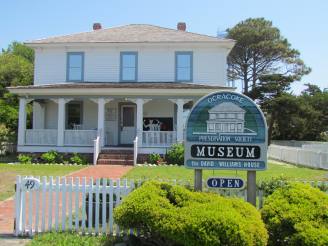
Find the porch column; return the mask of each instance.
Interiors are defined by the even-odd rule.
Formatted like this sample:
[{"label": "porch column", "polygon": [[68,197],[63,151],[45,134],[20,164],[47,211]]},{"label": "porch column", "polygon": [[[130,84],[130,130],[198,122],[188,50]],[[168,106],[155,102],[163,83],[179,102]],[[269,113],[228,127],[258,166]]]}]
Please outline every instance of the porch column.
[{"label": "porch column", "polygon": [[184,104],[192,100],[190,99],[169,99],[169,100],[177,105],[177,117],[176,121],[177,131],[177,142],[181,143],[182,141],[183,143],[183,130],[184,132],[183,126],[184,122],[183,117],[183,108]]},{"label": "porch column", "polygon": [[55,101],[58,105],[58,117],[57,136],[57,146],[64,146],[64,139],[66,116],[65,104],[74,99],[58,98],[60,99],[56,99],[52,100]]},{"label": "porch column", "polygon": [[19,101],[19,114],[18,131],[18,145],[24,145],[25,143],[26,122],[26,109],[27,99],[23,98],[20,98]]},{"label": "porch column", "polygon": [[136,120],[136,134],[138,138],[138,146],[142,146],[143,140],[142,142],[143,132],[143,104],[144,104],[150,101],[152,99],[146,99],[139,98],[135,99],[127,99],[132,102],[133,102],[137,105]]},{"label": "porch column", "polygon": [[58,101],[58,120],[57,137],[57,145],[60,146],[64,146],[64,140],[65,122],[65,105],[66,103],[64,98],[59,98]]},{"label": "porch column", "polygon": [[112,100],[114,100],[111,98],[99,98],[95,99],[90,99],[94,102],[98,104],[98,121],[97,126],[98,132],[100,136],[100,143],[102,147],[105,145],[105,133],[104,129],[105,125],[104,126],[105,116],[105,105]]}]

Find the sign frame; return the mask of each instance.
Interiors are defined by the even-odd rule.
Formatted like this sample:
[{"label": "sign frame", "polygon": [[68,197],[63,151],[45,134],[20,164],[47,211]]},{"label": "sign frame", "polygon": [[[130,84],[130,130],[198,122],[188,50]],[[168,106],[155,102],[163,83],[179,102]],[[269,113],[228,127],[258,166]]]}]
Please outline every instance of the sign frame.
[{"label": "sign frame", "polygon": [[[197,101],[193,106],[187,119],[186,128],[186,132],[184,140],[185,146],[185,156],[184,154],[185,161],[184,166],[189,169],[231,170],[259,171],[263,171],[267,169],[267,156],[268,134],[266,119],[262,111],[256,103],[250,98],[242,94],[236,92],[223,90],[224,91],[217,91],[204,96]],[[261,134],[256,133],[245,133],[235,134],[235,139],[243,137],[248,140],[254,138],[251,135],[255,136],[255,142],[229,142],[225,141],[219,142],[212,141],[212,142],[189,141],[188,139],[190,119],[194,111],[199,110],[199,104],[205,100],[220,95],[233,96],[241,101],[242,99],[245,104],[250,104],[256,114],[260,116],[256,118],[256,123],[261,123],[263,127],[261,130]],[[191,148],[194,145],[201,145],[205,146],[205,149],[210,147],[217,146],[223,147],[228,146],[237,146],[241,148],[244,147],[260,147],[261,151],[260,154],[261,156],[259,160],[252,159],[232,158],[207,158],[209,157],[198,158],[192,157]],[[198,133],[199,138],[209,136],[209,138],[217,139],[226,138],[228,139],[229,133],[214,133],[200,132]],[[230,102],[226,99],[225,99],[215,101],[221,103],[213,103],[214,105],[211,109],[223,102]],[[193,131],[192,136],[196,135]],[[246,112],[245,114],[250,114],[250,112]],[[233,168],[234,165],[237,168]],[[241,109],[244,109],[240,106]],[[261,137],[257,136],[261,135]]]},{"label": "sign frame", "polygon": [[[186,132],[184,140],[185,152],[184,157],[185,161],[184,166],[190,169],[194,169],[194,187],[195,191],[202,191],[202,169],[223,170],[242,170],[247,171],[247,201],[256,207],[256,171],[262,171],[267,169],[268,128],[264,114],[257,104],[250,98],[242,94],[233,91],[221,90],[206,95],[199,99],[193,106],[188,116],[186,124]],[[252,144],[260,147],[260,160],[256,161],[255,154],[250,154],[254,159],[247,160],[231,161],[224,158],[218,159],[210,150],[214,151],[212,146],[205,146],[211,144],[217,146],[221,146],[234,145],[237,141],[240,148]],[[207,127],[206,131],[196,132],[193,128],[189,126],[192,117],[197,117],[192,114],[195,112],[201,114],[196,110],[208,110],[208,116],[206,119]],[[203,162],[199,159],[193,163],[191,161],[196,160],[191,158],[191,147],[196,144],[203,145],[209,149],[207,158],[202,158]],[[230,124],[230,130],[225,126],[219,125],[218,130],[216,124],[221,122],[216,118],[223,119],[234,119],[241,127],[236,124],[233,128]],[[215,137],[205,137],[203,143],[198,135],[198,142],[196,137],[190,137],[193,140],[189,140],[189,127],[192,130],[191,135],[202,134],[205,136],[211,134]],[[253,117],[253,129],[244,127],[250,124],[246,121],[246,116]],[[232,131],[236,135],[240,135],[241,138],[221,138],[221,136],[230,135]],[[205,100],[211,98],[214,106],[204,109],[206,104]],[[233,157],[230,150],[226,146],[227,150],[226,157]],[[198,123],[204,121],[201,116],[196,118]],[[235,116],[228,117],[229,109],[231,113],[235,113]],[[202,148],[197,155],[205,155]],[[230,99],[240,103],[230,102],[228,97],[230,93]],[[220,117],[220,113],[224,113],[224,117]],[[239,105],[245,100],[245,105]],[[250,136],[254,135],[254,142]],[[253,149],[249,149],[250,153],[253,153]],[[209,114],[215,114],[214,118]],[[198,128],[204,130],[204,126]],[[210,127],[209,122],[214,124]],[[228,121],[224,123],[235,123]],[[192,163],[188,166],[188,161]],[[237,157],[237,148],[235,151]],[[221,103],[216,102],[221,100]],[[211,111],[214,107],[216,109]],[[251,165],[253,161],[254,166]],[[230,142],[231,139],[235,140]],[[218,149],[218,153],[221,151]]]}]

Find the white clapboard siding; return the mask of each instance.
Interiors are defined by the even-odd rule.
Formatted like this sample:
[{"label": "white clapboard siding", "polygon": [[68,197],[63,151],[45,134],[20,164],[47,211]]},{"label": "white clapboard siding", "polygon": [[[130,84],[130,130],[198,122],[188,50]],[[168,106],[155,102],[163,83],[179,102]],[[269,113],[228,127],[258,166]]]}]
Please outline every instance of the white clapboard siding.
[{"label": "white clapboard siding", "polygon": [[[123,231],[115,223],[113,215],[114,207],[119,206],[123,198],[131,192],[135,187],[139,187],[145,180],[109,180],[103,180],[97,179],[94,181],[91,177],[88,181],[84,176],[80,184],[80,178],[55,177],[55,184],[50,176],[48,181],[46,177],[35,177],[41,182],[32,190],[26,190],[25,184],[26,178],[30,179],[34,177],[26,177],[17,176],[16,181],[15,206],[15,236],[21,236],[26,235],[31,236],[36,233],[48,231],[59,231],[72,230],[79,232],[93,234],[109,234],[113,235],[132,234],[139,234],[139,230],[132,229]],[[247,194],[246,189],[240,190],[230,190],[207,188],[204,181],[203,191],[214,192],[224,196],[239,197],[247,200]],[[193,184],[190,180],[161,180],[175,185],[177,184],[189,187]],[[262,208],[266,196],[262,190],[257,190],[257,207]],[[318,182],[304,182],[316,187],[328,187],[328,181],[320,181]],[[88,203],[86,205],[86,197],[89,196]],[[88,211],[85,210],[88,206]]]}]

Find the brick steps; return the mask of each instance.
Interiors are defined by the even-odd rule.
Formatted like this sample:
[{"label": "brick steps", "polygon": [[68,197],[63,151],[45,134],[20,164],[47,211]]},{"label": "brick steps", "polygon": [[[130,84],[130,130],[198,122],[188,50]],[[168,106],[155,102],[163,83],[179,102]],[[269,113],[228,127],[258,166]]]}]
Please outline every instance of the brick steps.
[{"label": "brick steps", "polygon": [[102,165],[128,165],[132,166],[133,164],[133,159],[134,155],[133,154],[133,150],[129,149],[103,149],[99,155],[97,162],[97,164]]}]

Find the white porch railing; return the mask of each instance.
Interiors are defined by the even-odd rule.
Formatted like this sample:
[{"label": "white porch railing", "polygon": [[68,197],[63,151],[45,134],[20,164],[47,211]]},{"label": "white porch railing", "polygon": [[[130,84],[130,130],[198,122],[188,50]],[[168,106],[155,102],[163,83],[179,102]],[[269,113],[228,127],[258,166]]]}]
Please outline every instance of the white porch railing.
[{"label": "white porch railing", "polygon": [[138,150],[138,137],[137,135],[134,141],[133,140],[134,148],[134,160],[133,158],[134,162],[134,166],[135,165],[137,164]]},{"label": "white porch railing", "polygon": [[97,163],[98,157],[101,150],[100,137],[100,135],[98,135],[96,139],[92,141],[94,141],[94,148],[93,163],[95,166]]},{"label": "white porch railing", "polygon": [[64,143],[65,145],[74,146],[93,146],[93,142],[97,137],[97,130],[65,130],[64,135]]},{"label": "white porch railing", "polygon": [[57,145],[57,129],[27,129],[25,132],[25,144],[28,145]]},{"label": "white porch railing", "polygon": [[176,143],[176,131],[143,131],[143,147],[169,147],[173,144]]}]

